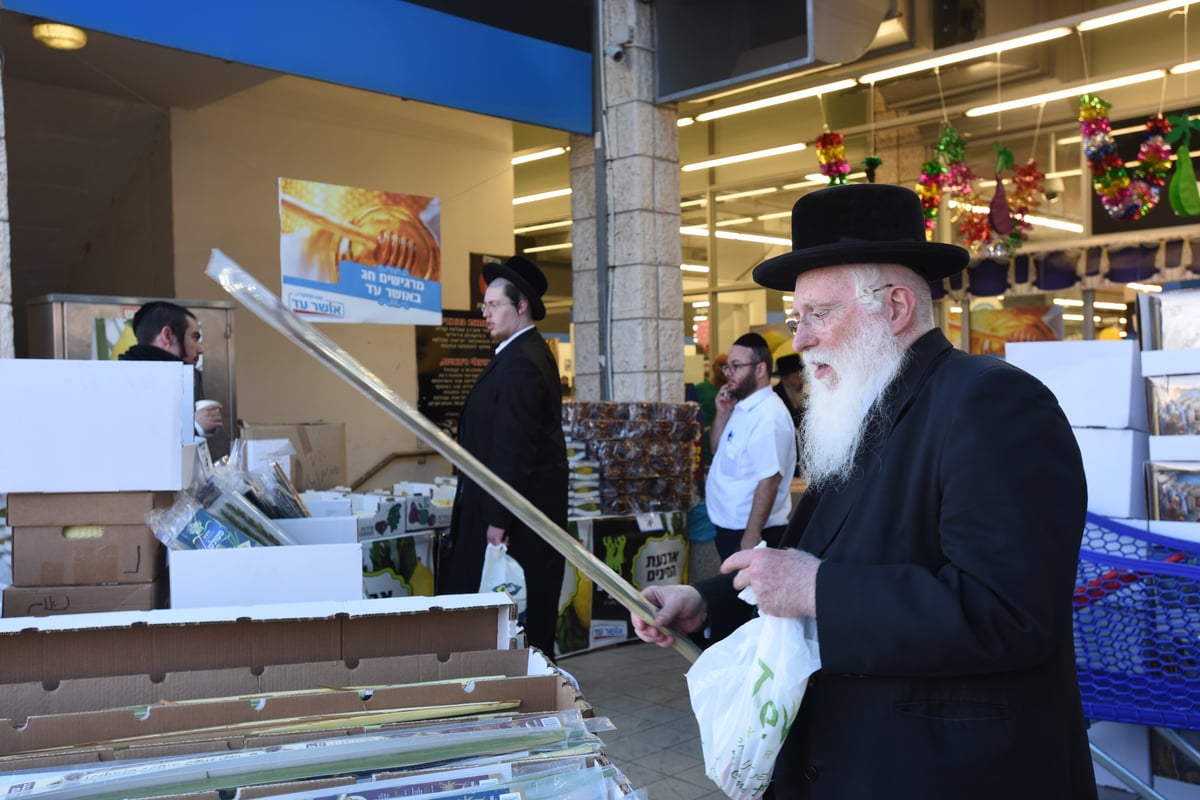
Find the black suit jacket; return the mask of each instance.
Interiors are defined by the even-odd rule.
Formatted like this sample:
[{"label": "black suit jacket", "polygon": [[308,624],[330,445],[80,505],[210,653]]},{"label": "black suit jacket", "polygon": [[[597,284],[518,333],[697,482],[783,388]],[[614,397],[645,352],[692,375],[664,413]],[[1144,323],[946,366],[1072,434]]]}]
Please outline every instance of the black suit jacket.
[{"label": "black suit jacket", "polygon": [[[856,461],[853,478],[839,489],[805,493],[781,545],[801,548],[824,559],[817,576],[817,622],[822,668],[815,676],[775,767],[776,798],[936,798],[1075,800],[1096,795],[1075,670],[1072,634],[1072,594],[1086,508],[1086,487],[1079,449],[1053,394],[1031,376],[994,358],[969,356],[952,348],[940,331],[934,329],[911,347],[911,359],[889,391],[883,420]],[[715,635],[722,635],[749,617],[750,608],[735,599],[728,578],[701,584]]]},{"label": "black suit jacket", "polygon": [[[463,447],[564,529],[567,523],[567,463],[562,421],[561,381],[553,354],[536,329],[530,329],[512,340],[484,369],[465,402],[458,424],[458,438]],[[465,476],[460,475],[450,534],[452,546],[448,568],[439,578],[443,591],[458,593],[478,592],[486,544],[486,530],[490,524],[504,529],[509,537],[509,552],[525,568],[529,597],[527,625],[530,643],[552,656],[557,600],[563,578],[563,559],[539,535],[517,520],[499,501]]]}]

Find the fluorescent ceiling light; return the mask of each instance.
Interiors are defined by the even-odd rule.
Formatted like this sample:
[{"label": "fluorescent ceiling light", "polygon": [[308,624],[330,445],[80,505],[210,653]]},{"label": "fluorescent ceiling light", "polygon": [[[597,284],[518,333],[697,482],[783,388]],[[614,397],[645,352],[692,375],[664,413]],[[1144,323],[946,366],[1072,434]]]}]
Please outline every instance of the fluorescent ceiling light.
[{"label": "fluorescent ceiling light", "polygon": [[568,249],[572,248],[572,243],[566,242],[567,243],[554,244],[538,246],[526,248],[522,251],[525,253],[533,253],[546,252],[558,250]]},{"label": "fluorescent ceiling light", "polygon": [[1074,314],[1064,313],[1062,317],[1064,321],[1082,322],[1084,320],[1084,316],[1080,314]]},{"label": "fluorescent ceiling light", "polygon": [[820,180],[808,180],[796,183],[786,184],[781,187],[785,191],[805,188],[828,183],[828,178],[824,176],[820,176]]},{"label": "fluorescent ceiling light", "polygon": [[700,113],[695,116],[696,121],[708,121],[821,95],[853,87],[857,82],[853,79],[847,78],[827,84],[760,99],[720,109]]},{"label": "fluorescent ceiling light", "polygon": [[684,127],[689,126],[695,124],[695,119],[691,117],[682,117],[677,119],[677,127]]},{"label": "fluorescent ceiling light", "polygon": [[794,295],[782,295],[781,300],[784,304],[792,303],[794,299]]},{"label": "fluorescent ceiling light", "polygon": [[1125,285],[1126,287],[1133,290],[1146,293],[1157,293],[1163,291],[1163,287],[1159,285],[1132,282]]},{"label": "fluorescent ceiling light", "polygon": [[790,211],[783,211],[779,212],[774,212],[757,216],[757,221],[766,221],[791,217],[793,213]]},{"label": "fluorescent ceiling light", "polygon": [[1170,68],[1169,72],[1172,74],[1182,74],[1195,71],[1200,68],[1200,60],[1180,64]]},{"label": "fluorescent ceiling light", "polygon": [[569,151],[567,147],[559,146],[520,156],[516,156],[511,159],[511,164],[514,166],[553,157],[564,154]]},{"label": "fluorescent ceiling light", "polygon": [[691,306],[694,308],[706,308],[710,306],[710,301],[705,300],[691,302]]},{"label": "fluorescent ceiling light", "polygon": [[[815,183],[829,183],[829,177],[819,172],[804,175],[806,179]],[[847,180],[858,180],[866,177],[865,171],[850,173],[845,176]]]},{"label": "fluorescent ceiling light", "polygon": [[707,315],[694,315],[693,318],[694,323],[696,323],[709,320]]},{"label": "fluorescent ceiling light", "polygon": [[702,273],[706,274],[710,272],[710,268],[706,265],[692,264],[687,264],[685,263],[680,265],[680,269],[685,272]]},{"label": "fluorescent ceiling light", "polygon": [[689,172],[753,160],[798,152],[806,149],[806,144],[802,142],[725,157],[716,158],[684,165],[680,169],[685,172]]},{"label": "fluorescent ceiling light", "polygon": [[680,202],[680,207],[682,208],[701,207],[707,204],[707,198],[700,198],[697,199]]},{"label": "fluorescent ceiling light", "polygon": [[[1082,169],[1071,169],[1047,173],[1044,173],[1044,179],[1048,181],[1059,178],[1072,177],[1080,176],[1082,173]],[[995,186],[997,182],[994,180],[981,181],[977,184],[979,188],[985,188]],[[1145,126],[1143,125],[1136,128],[1132,128],[1129,130],[1145,130]],[[1129,167],[1129,161],[1125,164]]]},{"label": "fluorescent ceiling light", "polygon": [[717,202],[723,202],[743,198],[763,195],[773,193],[778,191],[777,187],[772,186],[719,195],[714,198]]},{"label": "fluorescent ceiling light", "polygon": [[515,235],[525,234],[568,227],[572,225],[572,220],[562,220],[554,222],[533,225],[516,228],[513,231]]},{"label": "fluorescent ceiling light", "polygon": [[965,50],[934,57],[915,62],[862,75],[858,81],[863,84],[871,84],[914,73],[975,59],[1064,37],[1071,34],[1072,30],[1067,27],[1057,27],[1043,31]]},{"label": "fluorescent ceiling light", "polygon": [[1079,22],[1076,27],[1081,32],[1092,30],[1159,13],[1165,12],[1189,6],[1194,0],[1163,0],[1163,1],[1097,17]]},{"label": "fluorescent ceiling light", "polygon": [[717,227],[723,227],[737,225],[747,224],[754,221],[754,217],[737,217],[734,218],[719,220],[715,223]]},{"label": "fluorescent ceiling light", "polygon": [[[1038,227],[1054,229],[1075,233],[1083,233],[1083,224],[1055,218],[1032,215],[1026,215],[1023,219],[1030,224]],[[957,201],[951,200],[949,206],[967,209],[976,213],[988,214],[990,210],[987,206],[964,204]]]},{"label": "fluorescent ceiling light", "polygon": [[[772,245],[791,246],[793,242],[788,238],[778,237],[719,230],[713,234],[716,238]],[[679,228],[682,235],[705,237],[709,235],[708,229],[704,226],[686,226]]]},{"label": "fluorescent ceiling light", "polygon": [[1110,89],[1132,85],[1162,78],[1167,74],[1164,69],[1157,69],[1103,81],[1082,84],[1048,93],[968,109],[964,114],[968,117],[976,117],[1021,108],[1033,106],[1059,99],[1074,98],[1086,93],[1098,93]]},{"label": "fluorescent ceiling light", "polygon": [[568,187],[560,189],[528,195],[513,198],[512,205],[518,205],[550,199],[567,196],[571,194],[572,189]]},{"label": "fluorescent ceiling light", "polygon": [[[1093,309],[1123,311],[1127,310],[1126,304],[1103,301],[1093,301]],[[1053,300],[1054,304],[1066,307],[1084,307],[1084,301],[1079,299],[1059,298]]]}]

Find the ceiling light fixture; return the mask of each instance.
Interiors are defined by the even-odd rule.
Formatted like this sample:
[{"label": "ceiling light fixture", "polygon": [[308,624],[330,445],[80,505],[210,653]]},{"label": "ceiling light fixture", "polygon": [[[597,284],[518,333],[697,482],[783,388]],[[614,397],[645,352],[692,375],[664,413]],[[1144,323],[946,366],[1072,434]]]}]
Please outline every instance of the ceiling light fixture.
[{"label": "ceiling light fixture", "polygon": [[1180,64],[1170,68],[1169,72],[1174,75],[1192,72],[1200,69],[1200,60]]},{"label": "ceiling light fixture", "polygon": [[964,115],[968,117],[975,117],[1034,106],[1060,99],[1075,98],[1082,94],[1103,92],[1110,89],[1133,85],[1163,78],[1167,70],[1158,69],[1107,80],[1081,84],[1056,91],[968,109]]},{"label": "ceiling light fixture", "polygon": [[853,79],[847,78],[818,86],[752,101],[724,108],[707,111],[695,115],[695,121],[704,122],[761,109],[842,90],[855,86],[857,82]]},{"label": "ceiling light fixture", "polygon": [[720,220],[716,221],[715,225],[718,227],[723,227],[747,224],[755,221],[754,217],[745,217],[739,217]]},{"label": "ceiling light fixture", "polygon": [[717,202],[724,202],[736,199],[758,196],[773,193],[778,191],[777,187],[773,186],[719,195],[714,198]]},{"label": "ceiling light fixture", "polygon": [[684,127],[689,126],[695,124],[696,120],[691,117],[682,117],[677,119],[677,127]]},{"label": "ceiling light fixture", "polygon": [[526,248],[522,251],[528,254],[553,251],[558,250],[569,249],[573,247],[571,242],[557,244],[545,245]]},{"label": "ceiling light fixture", "polygon": [[[1026,215],[1022,218],[1030,224],[1039,227],[1060,230],[1075,233],[1083,233],[1084,228],[1082,224],[1056,218],[1033,215]],[[986,214],[991,210],[986,206],[967,204],[952,200],[949,205],[953,208],[962,208],[977,213]]]},{"label": "ceiling light fixture", "polygon": [[1166,12],[1189,6],[1197,0],[1163,0],[1163,1],[1100,16],[1082,21],[1075,26],[1081,32],[1097,29],[1159,13]]},{"label": "ceiling light fixture", "polygon": [[520,156],[516,156],[511,159],[511,164],[514,166],[553,157],[567,153],[569,148],[562,146],[557,146]]},{"label": "ceiling light fixture", "polygon": [[565,188],[527,195],[513,198],[512,205],[518,205],[571,195],[571,188]]},{"label": "ceiling light fixture", "polygon": [[710,307],[710,301],[706,300],[699,301],[695,301],[691,303],[692,308],[705,308]]},{"label": "ceiling light fixture", "polygon": [[[720,230],[716,230],[713,234],[716,238],[772,245],[791,246],[792,242],[790,238],[777,237]],[[709,232],[706,226],[685,226],[680,228],[681,235],[707,237]]]},{"label": "ceiling light fixture", "polygon": [[[1127,304],[1104,301],[1094,301],[1092,305],[1094,309],[1123,311],[1127,310]],[[1084,306],[1084,300],[1065,298],[1055,298],[1052,302],[1056,305],[1075,308]]]},{"label": "ceiling light fixture", "polygon": [[992,55],[1010,50],[1017,49],[1068,36],[1073,32],[1069,27],[1056,27],[1047,30],[943,55],[899,66],[865,74],[858,79],[861,84],[871,84],[910,74]]},{"label": "ceiling light fixture", "polygon": [[1158,293],[1163,291],[1163,287],[1160,285],[1133,282],[1126,284],[1126,288],[1145,293]]},{"label": "ceiling light fixture", "polygon": [[83,48],[87,42],[87,35],[83,30],[74,26],[46,21],[38,21],[33,24],[32,33],[35,40],[52,49],[67,50],[75,50]]},{"label": "ceiling light fixture", "polygon": [[558,229],[572,226],[572,220],[562,220],[554,222],[533,225],[516,228],[513,230],[514,235],[519,235],[549,230]]},{"label": "ceiling light fixture", "polygon": [[710,272],[710,268],[706,265],[694,264],[687,264],[685,263],[680,265],[680,269],[685,272],[702,273],[706,274]]},{"label": "ceiling light fixture", "polygon": [[684,209],[694,207],[704,207],[707,203],[707,198],[700,198],[691,200],[683,201],[680,204],[681,209]]},{"label": "ceiling light fixture", "polygon": [[689,172],[753,160],[798,152],[807,148],[806,143],[800,142],[762,150],[686,164],[681,167],[682,171]]},{"label": "ceiling light fixture", "polygon": [[793,213],[790,211],[781,211],[756,216],[758,221],[767,221],[791,217]]}]

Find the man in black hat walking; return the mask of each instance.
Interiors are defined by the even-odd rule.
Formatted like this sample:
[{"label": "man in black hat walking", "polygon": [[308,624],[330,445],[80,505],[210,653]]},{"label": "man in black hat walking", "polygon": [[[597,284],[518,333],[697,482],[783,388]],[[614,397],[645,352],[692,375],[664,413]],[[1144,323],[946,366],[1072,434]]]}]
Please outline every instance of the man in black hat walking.
[{"label": "man in black hat walking", "polygon": [[[518,255],[503,263],[488,263],[482,271],[488,286],[480,308],[497,351],[466,399],[458,424],[459,444],[563,528],[567,525],[567,461],[561,409],[561,382],[555,358],[533,324],[547,313],[542,298],[548,283],[538,266]],[[553,658],[559,594],[564,574],[564,558],[481,487],[460,474],[449,537],[448,564],[439,565],[440,591],[450,593],[478,592],[487,544],[504,544],[525,570],[527,601],[525,628],[528,643]]]},{"label": "man in black hat walking", "polygon": [[[809,486],[782,539],[781,549],[737,552],[722,564],[723,575],[695,586],[650,587],[644,594],[660,609],[656,623],[725,636],[754,613],[735,593],[751,585],[762,614],[815,619],[821,667],[813,676],[774,765],[775,798],[970,798],[974,800],[1093,800],[1096,791],[1074,662],[1071,601],[1086,509],[1086,487],[1079,449],[1057,400],[1039,380],[1001,361],[956,351],[933,321],[930,284],[963,270],[969,255],[961,247],[926,242],[920,200],[909,189],[877,183],[829,187],[801,197],[793,209],[793,251],[758,265],[753,278],[764,287],[794,292],[793,346],[805,363],[810,391],[802,428],[801,460]],[[672,636],[635,618],[635,630],[646,640],[670,645]]]}]

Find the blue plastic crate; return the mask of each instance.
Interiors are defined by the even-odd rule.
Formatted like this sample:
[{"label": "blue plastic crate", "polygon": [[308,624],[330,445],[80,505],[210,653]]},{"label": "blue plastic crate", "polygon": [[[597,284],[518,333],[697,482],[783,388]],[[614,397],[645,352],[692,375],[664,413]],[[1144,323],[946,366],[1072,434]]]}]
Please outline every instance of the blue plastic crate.
[{"label": "blue plastic crate", "polygon": [[1077,570],[1074,621],[1074,642],[1084,713],[1090,719],[1200,730],[1200,544],[1157,535],[1088,513]]}]

